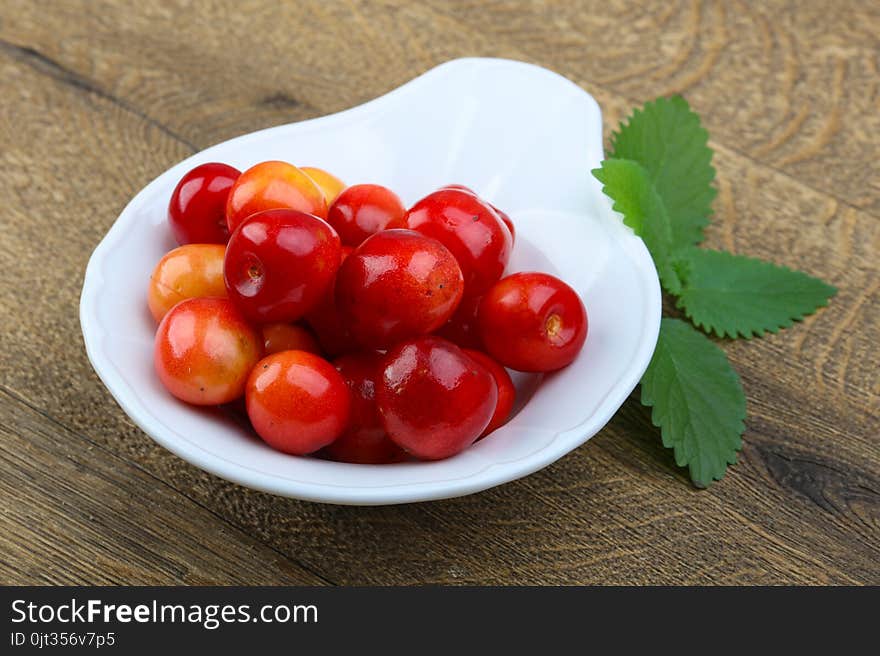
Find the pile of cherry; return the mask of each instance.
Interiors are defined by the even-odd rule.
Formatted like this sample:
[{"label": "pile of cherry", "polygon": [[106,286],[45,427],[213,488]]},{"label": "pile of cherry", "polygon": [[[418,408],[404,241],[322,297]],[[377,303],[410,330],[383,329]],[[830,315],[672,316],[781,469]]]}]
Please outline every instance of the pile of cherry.
[{"label": "pile of cherry", "polygon": [[507,422],[514,404],[515,390],[507,369],[541,373],[562,368],[575,360],[587,337],[587,315],[580,297],[567,283],[544,273],[518,273],[503,277],[515,240],[512,219],[466,187],[453,184],[433,192],[407,210],[394,192],[377,184],[347,186],[326,171],[267,160],[243,172],[221,163],[202,164],[184,175],[174,191],[168,208],[168,222],[180,246],[163,256],[151,276],[148,297],[150,312],[158,322],[153,361],[161,382],[175,397],[194,405],[221,405],[245,399],[246,413],[256,433],[273,448],[294,455],[314,454],[339,461],[378,464],[416,458],[430,461],[452,456]]}]

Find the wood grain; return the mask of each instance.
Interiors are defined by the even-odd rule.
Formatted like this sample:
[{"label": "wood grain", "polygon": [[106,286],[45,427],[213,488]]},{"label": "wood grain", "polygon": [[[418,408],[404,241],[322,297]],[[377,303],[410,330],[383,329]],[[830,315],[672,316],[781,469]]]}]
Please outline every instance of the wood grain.
[{"label": "wood grain", "polygon": [[[3,478],[1,582],[442,583],[880,583],[880,271],[876,254],[880,245],[880,137],[877,60],[880,17],[874,3],[751,3],[509,2],[203,2],[199,3],[6,2],[0,8],[0,175],[2,358],[0,365],[0,468]],[[449,58],[470,55],[504,56],[534,61],[568,76],[597,96],[609,130],[636,103],[662,93],[684,92],[712,133],[720,189],[708,244],[773,260],[823,277],[841,289],[829,309],[774,337],[724,344],[746,387],[750,413],[741,462],[709,490],[696,492],[663,449],[644,409],[632,398],[598,437],[552,466],[521,481],[463,499],[399,507],[357,509],[296,502],[250,491],[203,473],[164,451],[131,424],[93,375],[80,343],[76,304],[88,256],[131,195],[168,166],[198,149],[243,132],[331,112],[362,102]]]},{"label": "wood grain", "polygon": [[156,584],[166,582],[209,585],[218,583],[261,584],[324,584],[323,580],[225,522],[197,502],[187,498],[143,470],[44,416],[5,390],[0,390],[0,459],[4,530],[0,535],[0,576],[4,582],[39,584],[75,584],[86,581],[96,584]]}]

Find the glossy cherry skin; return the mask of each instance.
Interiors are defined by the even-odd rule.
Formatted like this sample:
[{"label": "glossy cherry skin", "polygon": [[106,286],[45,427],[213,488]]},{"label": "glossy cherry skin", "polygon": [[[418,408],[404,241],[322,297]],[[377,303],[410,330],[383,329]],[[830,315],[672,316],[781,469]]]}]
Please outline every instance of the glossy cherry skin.
[{"label": "glossy cherry skin", "polygon": [[290,209],[297,210],[322,218],[327,217],[327,205],[324,194],[310,177],[293,165],[283,161],[267,161],[258,164],[243,172],[229,192],[226,209],[226,222],[231,235],[240,224],[253,214],[272,209]]},{"label": "glossy cherry skin", "polygon": [[447,339],[462,348],[484,350],[482,339],[477,323],[477,314],[482,296],[473,296],[471,297],[464,297],[452,317],[436,331],[437,335]]},{"label": "glossy cherry skin", "polygon": [[425,460],[436,460],[453,456],[471,445],[483,432],[494,414],[497,404],[497,386],[490,372],[452,343],[434,336],[424,336],[398,344],[386,353],[382,374],[376,387],[376,397],[383,424],[392,440],[412,455]]},{"label": "glossy cherry skin", "polygon": [[175,238],[179,244],[201,243],[225,244],[229,237],[229,232],[226,221],[226,206],[231,188],[241,174],[239,170],[222,163],[206,163],[196,167],[184,175],[173,192],[168,206],[168,221]]},{"label": "glossy cherry skin", "polygon": [[461,267],[465,283],[465,296],[481,295],[502,276],[509,259],[512,247],[511,235],[495,211],[487,204],[471,193],[457,189],[442,189],[427,196],[416,203],[408,212],[404,222],[406,228],[420,232],[441,242],[452,252]]},{"label": "glossy cherry skin", "polygon": [[510,234],[511,238],[511,244],[515,243],[516,234],[514,225],[512,220],[507,213],[501,210],[495,206],[490,204],[490,206],[497,213],[499,217],[507,228]]},{"label": "glossy cherry skin", "polygon": [[350,412],[350,393],[344,379],[330,363],[316,355],[303,351],[284,351],[266,357],[257,363],[247,381],[246,394],[247,414],[258,435],[272,447],[287,454],[302,455],[312,453],[328,445],[340,436],[348,424]]},{"label": "glossy cherry skin", "polygon": [[405,453],[388,436],[382,424],[375,398],[375,389],[376,381],[381,372],[382,355],[376,352],[362,352],[343,356],[335,360],[334,364],[348,386],[351,394],[351,411],[349,423],[344,433],[324,450],[324,455],[336,461],[364,464],[381,464],[400,461],[405,458]]},{"label": "glossy cherry skin", "polygon": [[[487,203],[497,214],[509,231],[513,243],[515,240],[515,229],[512,221],[508,214],[491,203]],[[479,196],[472,188],[459,184],[449,184],[441,188],[441,190],[459,190],[470,194],[479,198]]]},{"label": "glossy cherry skin", "polygon": [[262,340],[260,334],[236,309],[229,300],[220,298],[193,298],[182,301],[166,314],[157,330],[154,346],[154,365],[161,382],[177,398],[195,405],[216,405],[230,402],[240,397],[244,392],[249,373],[262,355]]},{"label": "glossy cherry skin", "polygon": [[355,247],[372,235],[386,228],[391,224],[399,225],[407,211],[397,194],[384,186],[372,184],[359,184],[348,187],[340,193],[328,210],[328,221],[339,234],[343,243]]},{"label": "glossy cherry skin", "polygon": [[316,339],[308,329],[300,325],[282,322],[262,325],[262,333],[264,341],[264,354],[269,355],[288,350],[300,350],[309,352],[321,356],[321,349]]},{"label": "glossy cherry skin", "polygon": [[473,189],[464,185],[458,184],[449,184],[440,188],[440,190],[445,190],[445,189],[462,191],[470,194],[474,196],[479,196]]},{"label": "glossy cherry skin", "polygon": [[325,200],[328,206],[334,201],[339,194],[346,186],[344,182],[332,174],[322,169],[314,167],[300,167],[300,170],[308,176],[324,194]]},{"label": "glossy cherry skin", "polygon": [[462,273],[453,255],[440,242],[413,231],[394,229],[378,233],[367,239],[349,255],[340,267],[336,282],[336,304],[342,320],[358,343],[370,348],[386,348],[404,339],[431,332],[445,323],[453,313],[461,300],[463,287]]},{"label": "glossy cherry skin", "polygon": [[223,274],[223,266],[225,251],[224,246],[219,244],[188,244],[170,251],[159,261],[151,274],[147,297],[149,310],[157,323],[177,303],[188,298],[207,297],[226,297],[226,292]]},{"label": "glossy cherry skin", "polygon": [[571,363],[583,347],[588,331],[588,320],[585,307],[577,293],[568,285],[554,276],[542,273],[516,273],[497,282],[482,299],[478,313],[478,323],[483,340],[490,355],[505,366],[519,371],[542,372],[557,370]]},{"label": "glossy cherry skin", "polygon": [[337,234],[326,222],[314,216],[294,210],[280,209],[263,212],[251,217],[234,232],[227,247],[224,266],[225,279],[228,296],[249,319],[258,323],[281,322],[294,322],[311,310],[328,290],[340,264],[340,242]]},{"label": "glossy cherry skin", "polygon": [[[324,352],[331,357],[335,357],[359,348],[342,318],[336,306],[335,295],[335,279],[316,305],[305,317],[305,321],[315,333]],[[341,249],[341,260],[343,263],[353,250],[351,247],[343,245]]]},{"label": "glossy cherry skin", "polygon": [[464,349],[464,352],[487,369],[492,375],[496,384],[498,395],[496,407],[490,422],[481,435],[483,437],[489,434],[506,423],[513,408],[515,401],[516,391],[509,373],[506,369],[491,357],[480,351]]}]

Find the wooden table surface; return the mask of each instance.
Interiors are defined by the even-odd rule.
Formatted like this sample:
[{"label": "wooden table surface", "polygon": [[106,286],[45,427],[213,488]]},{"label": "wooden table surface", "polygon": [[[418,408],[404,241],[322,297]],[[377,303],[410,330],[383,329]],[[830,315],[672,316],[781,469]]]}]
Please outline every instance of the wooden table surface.
[{"label": "wooden table surface", "polygon": [[[672,0],[648,6],[635,0],[516,2],[271,2],[46,2],[0,1],[0,309],[3,319],[0,331],[0,583],[266,584],[880,583],[880,165],[880,9],[876,2],[771,2]],[[633,397],[592,441],[536,475],[480,494],[443,502],[379,508],[333,507],[256,493],[204,473],[159,447],[129,421],[91,371],[79,330],[78,299],[88,256],[132,195],[165,169],[194,152],[240,133],[338,111],[386,92],[438,63],[460,56],[500,56],[534,62],[560,72],[593,93],[604,110],[607,131],[636,104],[662,94],[682,92],[699,112],[714,139],[719,193],[708,243],[802,269],[840,287],[830,308],[773,337],[723,344],[743,380],[750,408],[740,463],[707,491],[694,490]]]}]

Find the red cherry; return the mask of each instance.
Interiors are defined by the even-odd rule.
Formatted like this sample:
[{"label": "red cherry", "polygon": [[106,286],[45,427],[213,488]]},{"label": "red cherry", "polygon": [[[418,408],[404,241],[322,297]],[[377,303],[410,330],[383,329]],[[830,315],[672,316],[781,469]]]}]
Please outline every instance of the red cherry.
[{"label": "red cherry", "polygon": [[477,314],[482,296],[464,297],[455,312],[449,320],[436,331],[437,335],[450,341],[462,348],[485,350],[477,323]]},{"label": "red cherry", "polygon": [[462,191],[470,194],[474,196],[479,196],[473,189],[464,185],[458,184],[449,184],[440,188],[441,191],[445,189]]},{"label": "red cherry", "polygon": [[498,391],[498,397],[495,411],[488,425],[480,436],[483,437],[489,434],[506,423],[509,417],[515,402],[516,391],[511,378],[506,369],[488,355],[477,350],[464,349],[465,353],[481,364],[493,375]]},{"label": "red cherry", "polygon": [[503,279],[494,285],[482,299],[478,313],[478,323],[481,335],[489,353],[504,366],[521,371],[544,372],[559,369],[571,363],[579,353],[587,337],[588,320],[585,308],[578,294],[563,281],[545,273],[517,273]]},{"label": "red cherry", "polygon": [[502,276],[509,259],[512,246],[511,236],[496,212],[487,204],[471,193],[456,189],[443,189],[435,192],[418,201],[409,211],[405,220],[405,227],[420,232],[441,242],[452,252],[461,267],[465,283],[465,295],[470,296],[480,295]]},{"label": "red cherry", "polygon": [[263,323],[296,321],[313,308],[327,291],[338,269],[340,258],[340,245],[338,235],[326,222],[314,216],[294,210],[280,209],[264,211],[251,217],[234,232],[227,247],[224,265],[224,273],[228,296],[245,315],[253,321]]},{"label": "red cherry", "polygon": [[282,322],[265,324],[261,327],[264,341],[264,353],[268,355],[288,350],[301,350],[320,355],[321,350],[316,339],[308,329],[300,325]]},{"label": "red cherry", "polygon": [[[487,203],[498,215],[507,228],[510,233],[512,241],[515,241],[515,230],[513,222],[507,213],[501,210],[496,206],[490,203]],[[468,193],[479,198],[479,196],[472,188],[459,184],[449,184],[439,189],[444,190],[456,190]]]},{"label": "red cherry", "polygon": [[305,320],[312,329],[317,337],[323,352],[330,356],[334,357],[357,350],[359,346],[350,333],[341,318],[336,307],[334,298],[328,294],[320,300],[317,306],[306,316]]},{"label": "red cherry", "polygon": [[345,187],[345,183],[334,175],[325,170],[315,167],[299,167],[301,171],[309,177],[322,192],[328,205],[332,203],[338,195]]},{"label": "red cherry", "polygon": [[[313,309],[306,315],[305,320],[317,337],[324,352],[330,356],[335,357],[356,350],[358,346],[341,317],[337,309],[335,299],[335,279]],[[353,250],[351,247],[343,245],[341,249],[341,260],[343,263]]]},{"label": "red cherry", "polygon": [[454,312],[462,296],[462,273],[453,255],[439,242],[412,231],[393,228],[373,235],[356,248],[340,267],[336,282],[336,304],[343,321],[357,341],[366,347],[385,348],[405,339],[430,332],[442,325]]},{"label": "red cherry", "polygon": [[366,464],[379,464],[401,461],[406,455],[395,443],[390,440],[382,424],[375,398],[375,389],[376,381],[381,372],[382,355],[374,352],[363,352],[344,356],[337,359],[334,364],[348,386],[351,393],[351,415],[346,431],[324,450],[324,454],[336,461]]},{"label": "red cherry", "polygon": [[496,408],[498,391],[492,375],[487,369],[450,342],[433,336],[426,336],[400,343],[386,354],[383,371],[376,388],[376,398],[383,423],[391,439],[408,452],[421,459],[436,460],[455,455],[470,445],[481,435],[491,419]]},{"label": "red cherry", "polygon": [[226,298],[191,298],[179,302],[164,316],[157,330],[154,348],[154,365],[161,382],[177,398],[195,405],[217,405],[233,401],[244,393],[246,381],[252,368],[262,355],[262,339],[257,330],[251,326]]},{"label": "red cherry", "polygon": [[348,388],[342,377],[330,363],[314,354],[303,351],[284,351],[266,357],[255,365],[247,381],[246,402],[248,417],[259,436],[275,449],[294,455],[305,455],[328,445],[343,433],[349,420],[351,402]]},{"label": "red cherry", "polygon": [[516,236],[514,224],[512,220],[507,213],[501,210],[495,206],[490,204],[507,228],[511,236],[511,242],[514,243]]},{"label": "red cherry", "polygon": [[206,244],[210,243],[225,244],[229,237],[225,214],[230,189],[241,174],[239,170],[222,163],[207,163],[195,167],[183,176],[172,193],[168,209],[168,220],[175,238],[180,245],[193,243]]},{"label": "red cherry", "polygon": [[234,232],[240,224],[255,213],[273,209],[293,209],[323,218],[327,216],[327,204],[324,194],[314,181],[305,173],[292,164],[280,161],[264,161],[243,172],[230,190],[226,207],[226,219],[230,233]]},{"label": "red cherry", "polygon": [[329,208],[327,220],[339,234],[343,244],[357,246],[370,236],[386,228],[391,224],[400,224],[406,213],[406,209],[397,195],[389,189],[380,185],[370,184],[358,184],[344,189]]},{"label": "red cherry", "polygon": [[170,251],[163,256],[151,274],[147,298],[149,310],[157,322],[173,307],[179,302],[187,298],[206,297],[226,297],[226,292],[223,271],[225,248],[220,244],[186,244]]}]

